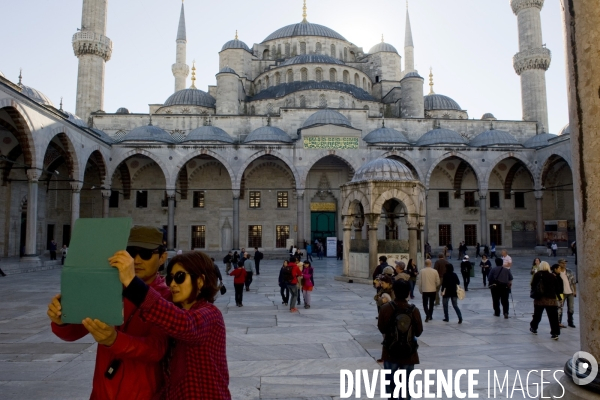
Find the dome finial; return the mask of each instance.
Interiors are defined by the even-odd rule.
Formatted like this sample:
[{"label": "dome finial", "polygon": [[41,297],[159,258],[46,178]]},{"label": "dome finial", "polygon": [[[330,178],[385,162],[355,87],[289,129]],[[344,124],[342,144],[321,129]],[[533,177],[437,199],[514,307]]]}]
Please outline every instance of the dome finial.
[{"label": "dome finial", "polygon": [[190,88],[193,89],[197,89],[195,85],[196,77],[196,73],[195,60],[193,61],[192,74],[192,78],[191,76],[192,83]]},{"label": "dome finial", "polygon": [[435,94],[434,90],[433,89],[434,83],[433,78],[432,67],[430,67],[429,82],[430,90],[429,95]]},{"label": "dome finial", "polygon": [[381,42],[384,43],[384,36],[382,33]]},{"label": "dome finial", "polygon": [[303,21],[301,22],[307,22],[307,11],[306,0],[304,0],[303,11]]},{"label": "dome finial", "polygon": [[236,40],[238,40],[238,30],[236,30],[235,39]]}]

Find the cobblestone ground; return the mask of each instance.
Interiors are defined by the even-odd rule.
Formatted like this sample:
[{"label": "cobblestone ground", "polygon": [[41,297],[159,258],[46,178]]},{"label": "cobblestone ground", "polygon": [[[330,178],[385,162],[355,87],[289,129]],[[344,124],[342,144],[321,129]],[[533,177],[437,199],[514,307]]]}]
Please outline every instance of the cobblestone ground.
[{"label": "cobblestone ground", "polygon": [[[375,360],[381,355],[381,336],[376,327],[376,310],[373,300],[374,291],[372,286],[339,282],[333,279],[342,271],[341,261],[317,259],[314,263],[316,287],[312,297],[312,307],[293,315],[281,303],[277,279],[280,262],[263,261],[260,276],[255,277],[250,292],[244,292],[244,308],[235,307],[232,278],[226,277],[227,294],[215,302],[224,314],[227,329],[227,353],[231,378],[230,389],[234,399],[338,399],[340,369],[380,369]],[[449,323],[444,323],[442,307],[436,307],[433,321],[427,323],[423,334],[419,339],[420,368],[450,369],[475,368],[480,370],[478,390],[481,398],[487,398],[487,370],[494,370],[503,376],[508,370],[511,386],[518,370],[525,387],[528,370],[539,370],[530,377],[529,385],[540,384],[540,369],[560,369],[579,347],[579,328],[563,329],[559,341],[551,341],[547,318],[542,319],[537,337],[529,333],[529,323],[534,308],[529,297],[529,268],[532,257],[515,258],[513,295],[515,307],[509,320],[492,316],[490,291],[483,287],[480,270],[472,280],[467,298],[459,303],[465,320],[460,326],[451,308]],[[64,343],[52,335],[45,312],[48,300],[59,291],[60,269],[0,278],[0,399],[89,399],[96,347],[89,335],[75,343]],[[511,397],[497,393],[496,398],[524,398],[518,390]],[[415,304],[422,310],[421,296],[416,292]],[[578,321],[578,304],[576,300],[576,325]],[[452,260],[456,268],[459,261]]]}]

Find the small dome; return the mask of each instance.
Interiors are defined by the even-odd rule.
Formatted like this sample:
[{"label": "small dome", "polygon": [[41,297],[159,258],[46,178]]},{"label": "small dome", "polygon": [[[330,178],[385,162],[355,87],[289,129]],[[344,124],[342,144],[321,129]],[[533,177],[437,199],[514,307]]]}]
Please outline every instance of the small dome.
[{"label": "small dome", "polygon": [[231,40],[224,44],[221,50],[222,51],[229,49],[242,49],[248,52],[252,53],[250,49],[243,41],[236,39],[232,40]]},{"label": "small dome", "polygon": [[505,131],[492,129],[481,133],[471,140],[469,144],[474,147],[483,147],[503,145],[520,145],[517,139],[512,135]]},{"label": "small dome", "polygon": [[559,133],[559,136],[566,135],[571,135],[570,124],[568,124],[564,126]]},{"label": "small dome", "polygon": [[347,41],[342,35],[327,27],[316,24],[312,24],[304,20],[303,22],[286,26],[277,30],[264,39],[262,43],[274,40],[284,38],[299,36],[317,36],[330,38]]},{"label": "small dome", "polygon": [[23,85],[21,85],[21,93],[33,100],[44,105],[50,106],[54,107],[54,105],[50,99],[45,95],[41,92],[31,87]]},{"label": "small dome", "polygon": [[225,67],[219,71],[219,75],[220,74],[228,73],[237,75],[237,73],[231,68],[227,66]]},{"label": "small dome", "polygon": [[215,108],[216,100],[212,96],[202,90],[189,88],[188,89],[184,89],[177,92],[172,95],[165,101],[164,106],[185,105],[190,105],[206,107],[211,108]]},{"label": "small dome", "polygon": [[244,143],[255,142],[276,142],[291,143],[292,140],[287,133],[280,129],[272,126],[266,126],[257,129],[252,132],[245,138]]},{"label": "small dome", "polygon": [[485,113],[481,118],[481,120],[497,120],[493,114],[491,113]]},{"label": "small dome", "polygon": [[229,143],[234,143],[234,139],[227,134],[223,129],[213,126],[201,126],[190,132],[187,136],[182,142],[201,141],[215,141]]},{"label": "small dome", "polygon": [[458,103],[452,99],[446,96],[438,94],[429,94],[424,97],[425,105],[425,110],[455,110],[462,111],[462,109]]},{"label": "small dome", "polygon": [[78,126],[81,127],[87,128],[88,126],[82,119],[72,113],[63,110],[62,113],[65,114],[69,121]]},{"label": "small dome", "polygon": [[416,71],[414,71],[406,74],[402,79],[403,80],[409,78],[416,78],[425,79],[419,75]]},{"label": "small dome", "polygon": [[122,107],[117,110],[116,114],[130,114],[130,111],[126,108]]},{"label": "small dome", "polygon": [[341,60],[325,55],[319,54],[314,54],[306,55],[301,55],[291,58],[279,65],[282,66],[287,66],[301,64],[317,63],[322,64],[330,64],[345,65]]},{"label": "small dome", "polygon": [[358,169],[355,174],[351,182],[378,181],[411,181],[415,180],[411,170],[405,165],[399,161],[387,158],[380,158],[369,162]]},{"label": "small dome", "polygon": [[553,134],[547,133],[541,133],[543,134],[538,134],[530,138],[523,143],[523,146],[527,148],[540,148],[549,145],[549,140],[558,136]]},{"label": "small dome", "polygon": [[366,135],[363,139],[366,142],[370,144],[385,143],[398,143],[409,144],[409,142],[405,135],[401,132],[397,130],[391,128],[387,128],[383,127],[373,131]]},{"label": "small dome", "polygon": [[396,48],[390,44],[384,42],[380,42],[374,46],[369,50],[369,54],[373,54],[381,52],[390,52],[398,54],[398,52]]},{"label": "small dome", "polygon": [[119,142],[138,141],[149,141],[167,143],[171,144],[176,142],[171,135],[166,131],[156,126],[150,125],[138,127],[132,130],[123,137]]},{"label": "small dome", "polygon": [[315,126],[330,125],[334,125],[352,127],[351,123],[345,116],[338,112],[330,109],[324,109],[313,114],[306,120],[302,126],[302,130],[303,129]]},{"label": "small dome", "polygon": [[449,129],[441,128],[437,128],[426,133],[416,142],[416,146],[424,146],[447,145],[463,145],[467,144],[466,139],[461,136],[458,132]]}]

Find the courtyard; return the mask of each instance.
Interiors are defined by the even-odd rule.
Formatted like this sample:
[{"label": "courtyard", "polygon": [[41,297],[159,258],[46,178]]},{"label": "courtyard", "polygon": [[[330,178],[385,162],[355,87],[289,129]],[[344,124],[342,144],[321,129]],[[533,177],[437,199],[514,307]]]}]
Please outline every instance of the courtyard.
[{"label": "courtyard", "polygon": [[[376,308],[373,301],[374,289],[369,285],[344,283],[333,279],[342,272],[342,261],[315,259],[315,288],[310,309],[299,308],[299,313],[291,314],[288,308],[282,305],[277,280],[281,262],[265,260],[261,263],[261,275],[255,276],[250,292],[244,292],[243,309],[235,306],[232,278],[224,277],[228,290],[225,296],[219,296],[215,303],[223,313],[227,329],[227,354],[230,377],[230,389],[233,399],[338,399],[340,394],[340,370],[375,369],[382,368],[376,361],[381,355],[381,336],[376,327]],[[525,387],[527,372],[534,370],[528,383],[534,393],[541,380],[540,370],[562,370],[565,363],[579,348],[579,327],[563,329],[559,341],[551,341],[547,317],[542,320],[536,337],[528,329],[534,307],[529,295],[531,257],[515,257],[512,271],[515,278],[513,288],[514,310],[511,305],[510,319],[494,318],[489,290],[483,287],[480,270],[476,267],[476,277],[472,279],[466,299],[459,302],[465,322],[459,326],[454,311],[450,308],[450,323],[443,322],[442,306],[436,307],[433,321],[424,324],[424,331],[419,340],[420,369],[480,369],[476,393],[482,398],[488,398],[487,371],[495,371],[501,377],[508,371],[510,388],[518,371]],[[60,269],[8,276],[0,279],[1,304],[0,313],[0,399],[87,399],[90,395],[96,345],[90,335],[74,343],[62,342],[51,333],[46,312],[47,303],[60,288]],[[505,388],[503,393],[497,392],[496,398],[524,398],[519,390],[509,397]],[[422,310],[421,295],[415,290],[415,304]],[[579,325],[578,303],[576,298],[575,324]],[[575,269],[573,257],[569,257],[569,268]],[[555,382],[546,374],[543,380]],[[456,269],[459,260],[451,259]]]}]

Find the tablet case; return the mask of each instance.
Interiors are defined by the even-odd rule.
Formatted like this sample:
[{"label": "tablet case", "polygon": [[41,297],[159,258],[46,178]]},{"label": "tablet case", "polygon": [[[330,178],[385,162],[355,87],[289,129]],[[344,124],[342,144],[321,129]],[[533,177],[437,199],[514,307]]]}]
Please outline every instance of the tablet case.
[{"label": "tablet case", "polygon": [[61,275],[61,290],[62,318],[63,322],[80,324],[84,318],[97,319],[109,325],[119,326],[123,324],[123,310],[122,287],[117,269],[110,266],[108,259],[117,251],[126,249],[132,223],[131,218],[97,218],[89,219],[81,218],[76,221],[72,235],[69,249]]}]

